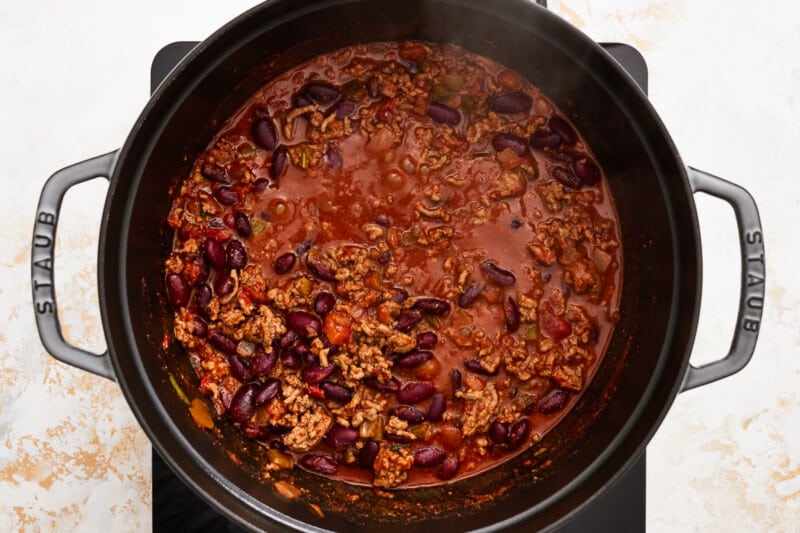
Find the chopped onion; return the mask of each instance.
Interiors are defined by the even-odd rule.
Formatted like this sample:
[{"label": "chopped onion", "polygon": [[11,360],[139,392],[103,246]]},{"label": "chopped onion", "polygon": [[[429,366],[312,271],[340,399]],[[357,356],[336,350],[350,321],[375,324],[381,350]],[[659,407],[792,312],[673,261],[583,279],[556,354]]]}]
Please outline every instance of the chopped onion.
[{"label": "chopped onion", "polygon": [[250,358],[253,354],[255,349],[255,345],[251,342],[245,340],[241,340],[238,344],[236,350],[237,354],[245,358]]}]

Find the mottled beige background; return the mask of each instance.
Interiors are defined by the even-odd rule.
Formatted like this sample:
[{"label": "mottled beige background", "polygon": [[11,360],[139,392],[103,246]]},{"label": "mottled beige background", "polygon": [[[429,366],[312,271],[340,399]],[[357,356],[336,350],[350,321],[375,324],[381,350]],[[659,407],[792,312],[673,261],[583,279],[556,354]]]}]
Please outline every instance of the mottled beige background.
[{"label": "mottled beige background", "polygon": [[[649,531],[800,531],[800,331],[797,230],[800,225],[796,153],[800,143],[800,59],[800,10],[794,2],[711,1],[553,0],[550,8],[597,40],[632,43],[642,51],[650,68],[650,97],[687,163],[735,181],[753,192],[761,209],[767,248],[768,300],[759,347],[748,369],[729,379],[680,396],[648,449],[647,525]],[[62,166],[119,147],[147,97],[150,60],[158,48],[171,41],[200,39],[255,2],[242,0],[212,1],[126,2],[43,0],[0,4],[0,218],[0,531],[139,531],[151,529],[150,447],[115,384],[54,362],[43,351],[33,326],[29,282],[29,246],[36,199],[46,176]],[[104,346],[97,308],[95,270],[97,233],[106,186],[101,180],[74,189],[66,198],[58,242],[57,276],[62,320],[69,340],[99,352]],[[731,209],[714,199],[697,198],[702,230],[705,268],[702,316],[692,361],[705,362],[723,355],[737,315],[738,252]]]}]

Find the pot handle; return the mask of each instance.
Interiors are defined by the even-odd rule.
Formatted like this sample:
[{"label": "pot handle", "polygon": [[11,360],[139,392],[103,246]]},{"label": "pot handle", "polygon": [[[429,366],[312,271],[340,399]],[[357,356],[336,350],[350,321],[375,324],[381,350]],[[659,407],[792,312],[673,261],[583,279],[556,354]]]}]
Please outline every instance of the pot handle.
[{"label": "pot handle", "polygon": [[689,180],[694,193],[703,192],[728,202],[734,210],[738,228],[741,254],[741,280],[738,317],[729,352],[723,359],[697,367],[690,365],[682,387],[684,391],[722,379],[739,371],[747,365],[754,353],[761,322],[765,289],[765,271],[763,233],[757,207],[753,198],[744,188],[708,173],[689,167],[688,172]]},{"label": "pot handle", "polygon": [[31,254],[31,283],[37,328],[44,348],[56,359],[65,363],[109,379],[114,380],[114,373],[108,351],[101,354],[95,354],[69,344],[64,338],[58,317],[54,283],[54,247],[58,218],[63,198],[67,190],[73,186],[93,178],[102,177],[109,179],[116,155],[116,151],[69,166],[58,171],[47,180],[40,195],[34,227]]}]

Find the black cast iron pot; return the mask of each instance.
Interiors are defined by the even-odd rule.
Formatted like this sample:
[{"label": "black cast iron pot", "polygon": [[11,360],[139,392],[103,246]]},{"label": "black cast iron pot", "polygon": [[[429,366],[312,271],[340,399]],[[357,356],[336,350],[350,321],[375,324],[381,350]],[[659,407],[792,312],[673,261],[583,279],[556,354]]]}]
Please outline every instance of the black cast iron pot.
[{"label": "black cast iron pot", "polygon": [[[757,209],[749,194],[736,185],[684,166],[660,120],[639,88],[607,53],[573,27],[537,5],[520,0],[418,0],[395,2],[364,0],[295,1],[274,0],[248,11],[196,47],[155,92],[121,149],[59,171],[47,181],[39,202],[32,253],[32,286],[38,326],[45,348],[56,358],[118,382],[135,415],[160,455],[188,485],[221,511],[245,526],[272,531],[365,530],[404,532],[410,523],[421,530],[452,531],[499,529],[526,531],[553,526],[591,501],[638,459],[678,392],[730,375],[746,365],[755,347],[764,292],[763,243]],[[575,408],[542,442],[543,453],[528,452],[485,474],[437,488],[394,491],[392,499],[365,488],[339,484],[297,469],[276,475],[307,491],[300,499],[287,500],[259,477],[265,451],[222,422],[220,436],[198,429],[169,381],[170,373],[190,396],[199,396],[192,371],[176,342],[162,349],[163,334],[172,334],[171,309],[165,302],[162,264],[171,246],[171,232],[165,222],[170,204],[169,186],[185,173],[222,122],[256,88],[276,74],[317,54],[359,42],[411,39],[456,43],[516,70],[538,86],[571,117],[595,151],[608,176],[619,213],[624,250],[624,282],[619,323],[601,368]],[[110,185],[101,226],[98,263],[100,305],[109,352],[96,356],[65,343],[59,328],[53,284],[52,246],[62,197],[70,186],[97,176],[109,177]],[[700,243],[693,194],[701,190],[731,203],[738,221],[743,266],[739,312],[729,356],[698,369],[688,364],[700,307],[701,265]],[[320,505],[324,518],[313,512],[308,503]]]}]

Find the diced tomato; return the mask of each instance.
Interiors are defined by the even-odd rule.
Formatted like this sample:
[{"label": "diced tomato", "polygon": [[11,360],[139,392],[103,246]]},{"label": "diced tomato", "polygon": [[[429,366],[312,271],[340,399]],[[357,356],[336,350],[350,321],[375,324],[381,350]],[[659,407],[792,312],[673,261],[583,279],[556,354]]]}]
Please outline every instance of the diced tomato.
[{"label": "diced tomato", "polygon": [[334,344],[343,344],[350,338],[352,321],[350,316],[341,312],[333,311],[326,316],[324,324],[324,331],[330,342]]},{"label": "diced tomato", "polygon": [[184,223],[180,229],[180,234],[182,238],[210,237],[222,242],[228,240],[231,236],[230,230],[226,228],[214,229],[191,223]]},{"label": "diced tomato", "polygon": [[198,278],[200,273],[200,264],[193,262],[191,263],[185,263],[183,270],[183,274],[186,278],[190,285],[194,285]]},{"label": "diced tomato", "polygon": [[320,387],[316,385],[308,385],[306,390],[309,395],[310,396],[317,399],[324,399],[325,397],[324,391]]},{"label": "diced tomato", "polygon": [[266,302],[267,296],[265,291],[260,291],[252,287],[247,286],[243,286],[240,295],[245,296],[252,302],[255,302],[260,304]]},{"label": "diced tomato", "polygon": [[239,295],[239,298],[242,303],[246,306],[252,305],[252,301],[247,291],[241,291]]},{"label": "diced tomato", "polygon": [[570,323],[555,314],[550,305],[546,304],[542,306],[540,313],[540,330],[555,340],[560,340],[570,335],[572,331],[572,327]]}]

